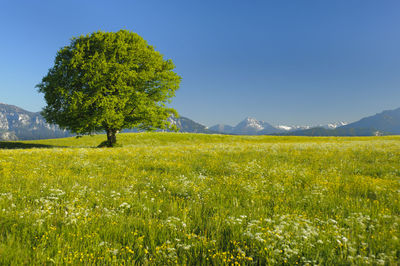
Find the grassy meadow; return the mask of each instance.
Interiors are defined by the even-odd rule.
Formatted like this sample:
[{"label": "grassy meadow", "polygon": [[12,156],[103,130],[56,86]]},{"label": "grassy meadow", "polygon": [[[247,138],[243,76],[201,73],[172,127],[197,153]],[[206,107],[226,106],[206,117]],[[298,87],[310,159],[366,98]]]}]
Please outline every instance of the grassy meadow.
[{"label": "grassy meadow", "polygon": [[144,264],[157,265],[180,264],[246,265],[299,264],[345,265],[352,264],[394,265],[400,262],[400,137],[324,137],[233,136],[165,133],[141,133],[137,134],[120,134],[118,138],[121,148],[97,148],[106,136],[15,142],[0,142],[0,265],[15,264]]}]

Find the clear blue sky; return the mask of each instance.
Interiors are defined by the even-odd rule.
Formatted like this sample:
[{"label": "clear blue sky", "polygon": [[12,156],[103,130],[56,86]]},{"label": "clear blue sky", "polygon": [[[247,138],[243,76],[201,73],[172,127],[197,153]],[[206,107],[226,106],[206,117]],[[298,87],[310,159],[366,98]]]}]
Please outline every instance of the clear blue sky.
[{"label": "clear blue sky", "polygon": [[183,80],[172,105],[182,115],[209,126],[218,123],[236,124],[248,115],[275,124],[316,124],[342,120],[350,122],[381,111],[400,107],[400,1],[334,0],[329,1],[311,0],[238,1],[232,0],[194,1],[176,0],[110,1],[32,1],[0,1],[0,25],[2,37],[0,43],[0,102],[16,105],[31,111],[39,111],[45,104],[43,96],[34,88],[52,65],[57,50],[68,44],[71,37],[100,30],[111,31],[126,29],[138,33],[166,57],[172,59]]}]

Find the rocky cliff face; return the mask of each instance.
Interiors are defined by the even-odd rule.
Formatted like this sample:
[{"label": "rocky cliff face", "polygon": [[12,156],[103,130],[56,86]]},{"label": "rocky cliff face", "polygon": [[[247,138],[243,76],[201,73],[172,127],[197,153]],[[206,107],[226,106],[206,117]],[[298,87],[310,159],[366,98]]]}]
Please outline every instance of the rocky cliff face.
[{"label": "rocky cliff face", "polygon": [[39,139],[52,138],[72,136],[69,132],[65,130],[61,130],[58,126],[48,124],[42,116],[38,113],[29,112],[18,107],[11,105],[4,104],[0,103],[0,140],[18,140]]},{"label": "rocky cliff face", "polygon": [[174,124],[179,128],[179,132],[198,133],[202,133],[209,134],[216,133],[204,126],[188,118],[184,117],[178,117],[180,118],[172,117],[171,117],[167,120],[171,123]]}]

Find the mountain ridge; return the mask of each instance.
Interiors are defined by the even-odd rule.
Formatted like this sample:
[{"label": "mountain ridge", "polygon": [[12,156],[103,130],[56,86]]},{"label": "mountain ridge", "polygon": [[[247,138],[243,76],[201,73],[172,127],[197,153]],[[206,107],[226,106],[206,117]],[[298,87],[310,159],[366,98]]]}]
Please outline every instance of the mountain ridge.
[{"label": "mountain ridge", "polygon": [[327,129],[332,129],[348,124],[345,122],[340,121],[338,122],[333,122],[325,125],[309,126],[305,126],[293,125],[289,126],[280,124],[281,125],[274,126],[264,121],[259,120],[250,117],[246,117],[245,119],[239,122],[236,126],[232,126],[223,124],[218,124],[210,127],[211,130],[224,134],[247,135],[262,135],[279,134],[283,134],[288,132],[292,132],[300,130],[305,130],[313,128],[320,127]]},{"label": "mountain ridge", "polygon": [[[392,110],[386,110],[371,116],[365,117],[353,123],[339,122],[330,123],[325,125],[311,126],[297,126],[279,125],[275,126],[263,121],[248,117],[241,121],[235,126],[219,124],[209,127],[209,128],[186,117],[169,117],[169,122],[176,125],[180,130],[180,132],[212,134],[255,135],[286,135],[309,136],[372,136],[377,135],[400,134],[400,108]],[[48,124],[39,112],[31,112],[14,105],[0,103],[0,140],[22,140],[56,138],[74,136],[69,131],[60,129],[57,125]],[[138,132],[134,129],[126,129],[122,132]]]},{"label": "mountain ridge", "polygon": [[396,134],[400,134],[400,108],[390,110],[386,110],[371,116],[365,117],[357,121],[347,125],[344,125],[343,128],[373,128],[380,131]]},{"label": "mountain ridge", "polygon": [[286,134],[286,135],[309,136],[368,136],[391,135],[400,135],[400,108],[391,110],[386,110],[371,116],[364,117],[357,121],[332,129],[315,128],[304,130],[297,131]]},{"label": "mountain ridge", "polygon": [[17,140],[40,139],[52,138],[67,137],[72,135],[68,131],[60,129],[57,125],[51,125],[46,122],[39,112],[36,113],[28,111],[14,105],[10,105],[2,103],[0,103],[0,140]]},{"label": "mountain ridge", "polygon": [[[76,135],[68,131],[61,129],[56,125],[49,124],[41,115],[40,112],[33,112],[27,111],[17,106],[8,104],[0,103],[0,141],[30,140],[68,137]],[[180,130],[180,132],[213,134],[216,133],[204,126],[186,117],[169,117],[169,122],[176,125]],[[122,132],[138,132],[134,129],[126,129]]]}]

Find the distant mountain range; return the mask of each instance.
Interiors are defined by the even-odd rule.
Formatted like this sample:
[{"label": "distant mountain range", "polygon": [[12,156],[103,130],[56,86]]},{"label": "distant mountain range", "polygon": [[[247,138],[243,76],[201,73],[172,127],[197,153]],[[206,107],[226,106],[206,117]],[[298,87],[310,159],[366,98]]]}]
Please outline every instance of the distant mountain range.
[{"label": "distant mountain range", "polygon": [[281,125],[273,126],[263,121],[259,121],[253,118],[247,118],[234,127],[220,124],[210,127],[210,130],[226,134],[249,135],[283,135],[306,136],[365,136],[388,135],[400,135],[400,108],[384,111],[375,115],[363,118],[360,120],[352,123],[340,122],[330,123],[326,125],[306,126],[293,126]]},{"label": "distant mountain range", "polygon": [[325,129],[334,129],[340,126],[348,124],[344,122],[339,122],[331,123],[326,125],[310,126],[286,125],[280,125],[274,126],[264,121],[259,121],[253,118],[247,117],[242,121],[235,126],[226,125],[222,124],[215,125],[209,128],[211,130],[217,132],[226,134],[245,135],[261,135],[280,134],[284,134],[303,130],[307,130],[311,128],[318,127]]},{"label": "distant mountain range", "polygon": [[18,107],[11,105],[4,104],[0,103],[0,140],[17,140],[40,139],[54,138],[67,137],[72,135],[66,130],[62,130],[57,126],[48,124],[42,116],[38,113],[29,112]]},{"label": "distant mountain range", "polygon": [[361,120],[348,124],[332,129],[318,127],[290,132],[285,135],[313,136],[366,136],[389,135],[400,135],[400,108],[398,108],[394,110],[387,110],[369,117],[362,118]]},{"label": "distant mountain range", "polygon": [[[172,116],[168,118],[168,122],[176,126],[179,130],[179,132],[192,133],[214,134],[218,132],[214,132],[209,129],[205,126],[198,123],[188,118],[180,116],[179,118]],[[140,132],[136,129],[124,129],[122,132],[128,133],[131,132]],[[168,130],[156,130],[159,132],[170,131]]]},{"label": "distant mountain range", "polygon": [[[0,103],[0,140],[25,140],[42,139],[57,138],[73,136],[69,131],[60,129],[57,125],[48,124],[39,112],[30,112],[16,106]],[[204,126],[189,119],[184,117],[170,117],[169,121],[177,126],[181,132],[200,133],[207,133],[205,134],[216,133],[208,129]],[[124,132],[134,132],[134,130],[124,130]]]},{"label": "distant mountain range", "polygon": [[[281,125],[274,126],[266,122],[257,120],[249,117],[240,122],[235,126],[221,124],[215,125],[209,128],[185,117],[170,117],[169,121],[174,124],[183,132],[212,134],[219,133],[224,134],[247,135],[286,135],[309,136],[370,136],[379,135],[400,134],[400,108],[386,111],[367,117],[353,123],[337,122],[325,125],[309,126],[303,126]],[[0,140],[18,140],[39,139],[56,138],[74,136],[69,131],[60,129],[57,125],[51,125],[46,122],[39,112],[29,112],[18,107],[0,103]],[[123,132],[134,132],[136,131],[127,129]]]},{"label": "distant mountain range", "polygon": [[171,123],[174,124],[179,128],[179,132],[195,133],[214,134],[218,132],[213,131],[205,126],[198,123],[188,118],[181,116],[179,118],[173,117],[171,117],[167,120]]},{"label": "distant mountain range", "polygon": [[220,124],[210,127],[210,130],[226,134],[249,135],[285,135],[308,136],[364,136],[387,135],[400,135],[400,108],[384,111],[375,115],[367,117],[352,123],[340,122],[330,123],[326,125],[308,126],[296,126],[280,125],[274,126],[266,122],[257,120],[249,117],[245,119],[235,126],[232,126]]},{"label": "distant mountain range", "polygon": [[380,131],[384,133],[393,134],[400,134],[400,108],[393,110],[387,110],[372,116],[367,117],[360,120],[356,122],[341,127],[347,129],[352,128],[369,128],[374,129]]},{"label": "distant mountain range", "polygon": [[235,126],[231,126],[222,124],[214,125],[208,129],[216,132],[227,134],[246,135],[259,135],[276,133],[280,132],[280,130],[266,122],[262,121],[259,121],[253,118],[248,117],[242,121]]}]

